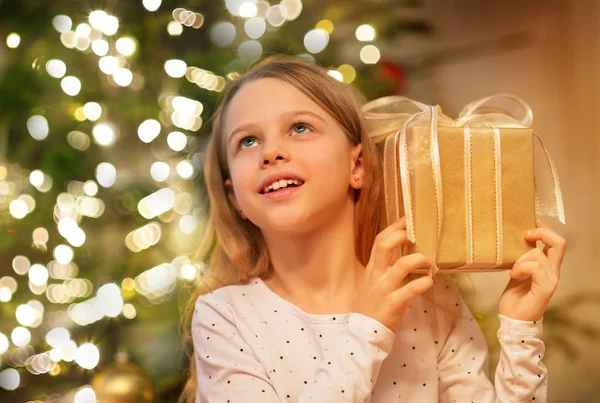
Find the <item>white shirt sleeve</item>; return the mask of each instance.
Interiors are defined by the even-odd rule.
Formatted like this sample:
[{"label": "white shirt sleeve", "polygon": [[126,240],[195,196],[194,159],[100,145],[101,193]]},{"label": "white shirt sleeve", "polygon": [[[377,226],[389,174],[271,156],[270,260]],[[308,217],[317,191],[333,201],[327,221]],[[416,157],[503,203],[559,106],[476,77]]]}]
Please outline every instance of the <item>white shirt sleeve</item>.
[{"label": "white shirt sleeve", "polygon": [[[198,298],[192,322],[192,332],[197,379],[196,403],[205,403],[219,401],[232,403],[253,402],[274,403],[286,400],[286,392],[276,390],[267,372],[256,355],[244,340],[237,329],[234,316],[230,306],[211,294],[207,294]],[[354,313],[349,316],[342,330],[333,342],[310,382],[308,382],[297,401],[301,403],[349,402],[363,402],[369,400],[381,366],[391,351],[396,334],[378,321],[360,314]]]},{"label": "white shirt sleeve", "polygon": [[440,340],[442,344],[438,357],[439,385],[439,403],[464,402],[512,403],[517,402],[546,402],[547,386],[546,382],[547,372],[542,360],[546,348],[541,338],[542,332],[542,321],[530,322],[515,320],[499,314],[500,324],[497,334],[501,349],[493,385],[489,377],[488,348],[484,335],[461,297],[455,291],[455,299],[460,300],[461,312],[458,318],[450,314],[444,315],[445,319],[440,327]]}]

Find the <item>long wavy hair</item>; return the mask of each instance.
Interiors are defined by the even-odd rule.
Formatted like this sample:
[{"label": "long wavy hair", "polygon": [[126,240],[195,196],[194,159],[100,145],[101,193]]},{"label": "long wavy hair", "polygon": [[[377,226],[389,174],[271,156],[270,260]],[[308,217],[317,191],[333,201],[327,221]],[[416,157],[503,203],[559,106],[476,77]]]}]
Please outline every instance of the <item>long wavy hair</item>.
[{"label": "long wavy hair", "polygon": [[264,78],[275,78],[292,85],[305,94],[334,118],[353,145],[362,144],[362,155],[365,168],[363,187],[355,192],[355,255],[363,265],[367,265],[375,238],[385,224],[381,158],[377,148],[366,133],[361,106],[365,101],[362,95],[353,86],[341,82],[329,75],[326,69],[293,56],[275,55],[262,60],[247,72],[228,83],[223,92],[213,118],[212,133],[206,150],[204,170],[210,205],[203,238],[193,258],[193,262],[199,262],[203,267],[183,310],[182,315],[183,338],[189,357],[190,375],[179,401],[189,403],[194,401],[196,390],[196,372],[191,335],[191,319],[195,302],[198,296],[227,285],[243,283],[255,276],[268,277],[273,269],[261,230],[248,220],[243,219],[229,199],[224,183],[230,176],[223,139],[223,128],[229,103],[245,84]]}]

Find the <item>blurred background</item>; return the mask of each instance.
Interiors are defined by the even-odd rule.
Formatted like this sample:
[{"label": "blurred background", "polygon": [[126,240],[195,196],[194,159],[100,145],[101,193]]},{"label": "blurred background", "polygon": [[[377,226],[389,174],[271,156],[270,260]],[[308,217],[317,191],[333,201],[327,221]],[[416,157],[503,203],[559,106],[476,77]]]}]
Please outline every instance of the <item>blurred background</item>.
[{"label": "blurred background", "polygon": [[[600,235],[600,216],[594,208],[600,203],[600,153],[598,101],[600,90],[600,2],[589,0],[574,1],[374,0],[286,0],[269,2],[253,0],[174,1],[148,0],[0,0],[0,402],[152,402],[175,402],[185,381],[187,362],[180,340],[179,304],[205,268],[189,260],[200,238],[208,206],[202,173],[203,155],[210,131],[210,118],[223,85],[260,58],[276,52],[297,55],[327,68],[334,78],[356,85],[368,99],[399,93],[426,103],[439,105],[453,118],[466,103],[501,91],[524,97],[534,110],[534,127],[546,142],[558,168],[566,210],[566,227],[552,217],[541,217],[569,241],[560,286],[543,321],[549,373],[549,402],[596,402],[600,375]],[[492,375],[497,361],[497,302],[509,278],[506,272],[457,276],[466,298],[489,341]]]}]

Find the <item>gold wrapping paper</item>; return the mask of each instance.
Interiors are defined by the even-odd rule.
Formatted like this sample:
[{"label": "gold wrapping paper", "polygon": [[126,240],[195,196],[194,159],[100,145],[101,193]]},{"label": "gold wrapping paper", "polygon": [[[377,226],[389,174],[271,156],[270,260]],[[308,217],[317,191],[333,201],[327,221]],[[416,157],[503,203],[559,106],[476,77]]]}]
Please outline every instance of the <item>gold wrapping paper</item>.
[{"label": "gold wrapping paper", "polygon": [[[529,129],[501,129],[501,203],[502,234],[497,234],[495,165],[494,160],[494,136],[491,128],[471,129],[471,181],[465,175],[465,142],[462,128],[440,127],[438,133],[443,191],[443,212],[442,229],[437,252],[437,266],[441,269],[452,269],[468,264],[468,249],[460,246],[470,241],[472,245],[472,262],[469,266],[453,271],[468,271],[487,268],[497,270],[510,269],[518,257],[535,247],[535,243],[527,243],[524,239],[524,232],[535,227],[535,193],[533,155],[533,131]],[[423,241],[415,243],[415,252],[430,254],[426,246],[433,241],[434,234],[427,230],[429,225],[427,213],[433,210],[434,199],[430,197],[433,184],[431,166],[420,164],[415,166],[415,238]],[[425,127],[414,127],[414,136],[425,148],[429,149],[429,129]],[[472,240],[467,240],[467,207],[470,203],[472,219]],[[502,263],[495,267],[499,252],[497,247],[499,235],[503,238],[503,250]],[[470,200],[466,200],[468,194],[465,189],[471,187]]]},{"label": "gold wrapping paper", "polygon": [[[406,244],[397,255],[419,252],[431,257],[436,263],[432,269],[416,269],[414,273],[463,272],[505,270],[511,268],[519,257],[536,245],[524,240],[525,231],[534,228],[539,202],[536,182],[534,143],[537,139],[542,146],[552,177],[555,215],[565,224],[561,191],[553,161],[541,139],[530,127],[533,115],[528,105],[518,98],[507,93],[473,102],[465,107],[456,121],[444,115],[438,105],[433,107],[402,97],[388,97],[373,101],[364,106],[367,129],[383,155],[387,225],[403,216],[407,216],[407,232],[412,244]],[[520,104],[526,112],[526,117],[520,120],[502,110],[492,109],[491,113],[480,113],[484,104],[499,98],[509,98]],[[411,114],[401,104],[413,104],[419,111]],[[546,214],[552,209],[544,205]]]}]

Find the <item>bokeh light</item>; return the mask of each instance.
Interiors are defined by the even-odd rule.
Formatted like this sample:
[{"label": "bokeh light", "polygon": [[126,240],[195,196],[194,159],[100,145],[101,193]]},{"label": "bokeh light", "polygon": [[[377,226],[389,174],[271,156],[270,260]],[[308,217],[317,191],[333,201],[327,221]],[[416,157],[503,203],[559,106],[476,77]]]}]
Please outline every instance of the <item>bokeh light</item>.
[{"label": "bokeh light", "polygon": [[27,328],[19,326],[13,329],[11,333],[11,339],[14,345],[18,347],[23,347],[27,345],[31,340],[31,333]]},{"label": "bokeh light", "polygon": [[107,123],[99,123],[94,126],[92,131],[95,142],[100,145],[105,146],[109,146],[113,144],[116,138],[116,134],[115,130],[113,126]]},{"label": "bokeh light", "polygon": [[166,73],[170,76],[174,78],[179,78],[184,76],[187,68],[187,64],[183,60],[174,59],[166,61],[164,66]]},{"label": "bokeh light", "polygon": [[58,15],[53,18],[52,23],[53,26],[57,31],[61,33],[65,33],[69,31],[72,27],[72,22],[71,18],[65,15]]},{"label": "bokeh light", "polygon": [[360,41],[372,41],[375,39],[376,33],[375,29],[370,25],[368,24],[363,24],[358,27],[355,32],[356,38]]},{"label": "bokeh light", "polygon": [[58,59],[51,59],[46,63],[45,68],[49,75],[55,78],[62,78],[66,73],[66,64],[62,61]]},{"label": "bokeh light", "polygon": [[315,54],[323,51],[326,47],[329,41],[329,34],[323,29],[318,28],[310,31],[305,35],[304,40],[304,45],[307,50],[311,53]]},{"label": "bokeh light", "polygon": [[142,3],[143,5],[148,11],[153,12],[157,10],[160,6],[162,2],[162,0],[143,0]]},{"label": "bokeh light", "polygon": [[151,142],[160,134],[161,128],[160,122],[156,120],[152,119],[148,119],[142,122],[138,128],[138,136],[142,142],[147,143]]},{"label": "bokeh light", "polygon": [[226,22],[220,22],[213,26],[210,33],[211,38],[216,45],[220,47],[225,47],[230,45],[234,40],[236,35],[236,31],[235,27],[232,23]]},{"label": "bokeh light", "polygon": [[182,34],[183,30],[183,25],[176,21],[172,21],[168,23],[167,30],[170,36],[178,36]]},{"label": "bokeh light", "polygon": [[162,182],[166,180],[169,176],[170,172],[170,168],[168,164],[161,161],[159,161],[152,164],[150,171],[151,176],[154,180],[158,182]]},{"label": "bokeh light", "polygon": [[79,79],[73,76],[67,76],[61,79],[61,87],[64,92],[70,96],[75,96],[80,93],[81,87],[81,83]]},{"label": "bokeh light", "polygon": [[116,168],[111,163],[103,162],[97,165],[96,172],[96,177],[98,184],[106,188],[112,187],[116,181]]},{"label": "bokeh light", "polygon": [[378,62],[380,58],[380,52],[378,48],[376,46],[372,45],[366,45],[361,49],[360,54],[360,58],[363,63],[368,64],[374,64]]},{"label": "bokeh light", "polygon": [[31,136],[35,139],[40,141],[44,139],[48,136],[49,130],[49,125],[47,120],[44,116],[36,115],[31,117],[27,121],[27,128]]},{"label": "bokeh light", "polygon": [[115,44],[117,51],[121,54],[125,56],[129,56],[133,55],[136,50],[137,46],[136,42],[133,38],[129,37],[122,37],[117,40]]},{"label": "bokeh light", "polygon": [[96,395],[94,391],[91,387],[87,386],[81,388],[75,393],[74,398],[74,403],[96,403]]},{"label": "bokeh light", "polygon": [[75,354],[75,360],[78,365],[85,369],[92,369],[96,367],[99,362],[100,354],[98,348],[94,344],[90,343],[87,343],[80,345]]},{"label": "bokeh light", "polygon": [[6,390],[11,391],[17,389],[20,383],[20,374],[16,369],[12,368],[6,368],[0,372],[0,387]]}]

